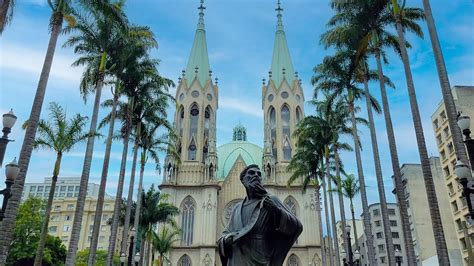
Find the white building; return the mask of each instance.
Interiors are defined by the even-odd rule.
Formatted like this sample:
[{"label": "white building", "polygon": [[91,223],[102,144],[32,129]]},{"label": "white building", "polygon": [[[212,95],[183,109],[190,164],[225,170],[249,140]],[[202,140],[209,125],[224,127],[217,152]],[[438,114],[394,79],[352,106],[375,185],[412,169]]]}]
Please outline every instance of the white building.
[{"label": "white building", "polygon": [[[77,198],[79,192],[80,182],[81,177],[58,177],[56,186],[54,199],[60,199],[72,197]],[[43,182],[39,183],[25,183],[21,199],[22,201],[28,198],[30,195],[40,197],[44,199],[48,198],[51,185],[52,177],[46,177]],[[88,186],[87,197],[98,198],[99,184],[89,183]],[[110,197],[109,194],[105,196]]]}]

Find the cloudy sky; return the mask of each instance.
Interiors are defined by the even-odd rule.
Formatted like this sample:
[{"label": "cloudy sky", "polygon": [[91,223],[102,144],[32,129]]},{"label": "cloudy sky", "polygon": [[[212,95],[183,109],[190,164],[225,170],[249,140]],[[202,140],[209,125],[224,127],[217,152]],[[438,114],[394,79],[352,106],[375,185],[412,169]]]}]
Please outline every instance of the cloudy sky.
[{"label": "cloudy sky", "polygon": [[[206,0],[205,22],[210,62],[214,76],[219,78],[220,93],[217,128],[218,146],[231,140],[233,127],[240,121],[247,129],[249,141],[263,146],[263,114],[261,108],[261,79],[265,78],[270,67],[276,21],[274,0]],[[46,0],[23,0],[16,3],[14,20],[0,38],[0,112],[5,114],[11,107],[19,118],[9,138],[16,140],[9,144],[5,158],[6,163],[19,154],[24,134],[20,126],[28,117],[49,37],[48,24],[50,10]],[[176,81],[181,72],[186,66],[196,26],[198,0],[127,0],[126,11],[130,20],[136,24],[150,26],[159,42],[159,48],[153,51],[153,56],[161,60],[160,70],[161,74]],[[319,43],[319,36],[326,30],[325,23],[333,14],[326,0],[284,0],[282,4],[284,9],[283,19],[288,42],[295,69],[300,73],[307,101],[313,96],[310,82],[313,67],[329,54]],[[439,0],[430,0],[438,29],[450,79],[452,85],[474,85],[474,3],[470,0],[445,1]],[[410,51],[410,59],[428,147],[430,155],[437,156],[430,116],[441,100],[440,89],[428,34],[424,40],[408,35],[413,47]],[[61,47],[68,36],[61,36],[55,56],[42,113],[44,119],[47,115],[46,107],[50,101],[58,102],[66,108],[69,115],[76,113],[89,116],[92,111],[92,98],[85,104],[79,93],[78,86],[82,69],[69,67],[77,57],[70,48]],[[388,91],[400,159],[400,163],[418,163],[419,159],[408,101],[403,69],[400,59],[389,51],[390,64],[385,66],[385,73],[396,83],[397,89]],[[55,154],[49,151],[40,150],[33,153],[26,182],[38,182],[51,175]],[[383,172],[388,199],[393,202],[390,160],[383,116],[376,116],[376,122]],[[369,132],[362,128],[363,162],[370,204],[378,201]],[[84,148],[85,144],[78,146],[64,157],[61,172],[62,176],[81,176]],[[106,192],[115,194],[122,146],[114,143]],[[96,142],[90,180],[97,183],[100,176],[105,145],[102,139]],[[161,183],[161,178],[150,164],[145,171],[145,186]],[[347,153],[342,156],[348,171],[355,173],[356,168],[353,154]],[[372,93],[379,98],[378,84],[371,84]],[[410,0],[407,5],[421,7],[421,0]],[[101,96],[103,100],[111,98],[108,87]],[[305,114],[314,114],[314,108],[307,104]],[[110,110],[103,110],[99,113],[101,117]],[[423,30],[427,34],[426,24],[422,21]],[[170,107],[169,114],[171,118],[174,112]]]}]

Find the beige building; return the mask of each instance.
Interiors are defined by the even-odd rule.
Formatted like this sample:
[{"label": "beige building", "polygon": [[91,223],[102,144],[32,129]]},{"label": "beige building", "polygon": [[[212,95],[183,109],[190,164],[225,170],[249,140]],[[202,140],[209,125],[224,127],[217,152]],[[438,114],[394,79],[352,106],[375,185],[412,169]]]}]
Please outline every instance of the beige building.
[{"label": "beige building", "polygon": [[[388,265],[388,261],[386,244],[382,222],[381,209],[380,203],[377,203],[369,205],[370,218],[370,222],[372,229],[373,236],[374,243],[373,241],[377,265]],[[397,249],[401,251],[402,255],[402,261],[401,265],[407,265],[405,246],[399,209],[397,203],[387,203],[387,207],[390,225],[390,229],[395,250]],[[365,235],[363,233],[359,240],[361,259],[361,266],[367,265],[367,249]],[[354,249],[354,244],[352,243]],[[363,217],[362,213],[361,217]]]},{"label": "beige building", "polygon": [[[444,177],[448,193],[450,206],[456,229],[457,238],[462,251],[462,257],[466,260],[468,254],[466,249],[467,245],[466,241],[469,241],[469,237],[466,238],[462,230],[462,225],[465,220],[465,216],[468,212],[467,204],[464,197],[462,197],[462,188],[455,179],[454,170],[456,159],[452,138],[447,119],[445,107],[442,100],[431,117],[435,137],[440,156],[441,167]],[[454,86],[452,92],[457,110],[470,117],[474,118],[474,86]],[[473,245],[474,241],[472,236],[474,233],[474,227],[470,227],[469,232]],[[471,128],[474,128],[474,119],[471,120]]]},{"label": "beige building", "polygon": [[[69,197],[77,197],[79,192],[81,177],[66,177],[60,176],[56,184],[54,199],[61,199]],[[43,182],[31,183],[25,183],[23,191],[21,200],[23,201],[30,196],[35,196],[47,200],[49,196],[49,192],[51,187],[52,177],[45,177]],[[87,196],[92,197],[98,197],[99,185],[94,183],[88,183]],[[106,196],[110,197],[109,195]]]},{"label": "beige building", "polygon": [[[77,198],[66,198],[53,201],[49,225],[49,234],[60,238],[65,245],[68,246],[71,233],[74,213],[75,213]],[[96,209],[97,198],[87,197],[85,202],[81,234],[79,239],[78,250],[82,250],[89,248],[92,235],[92,231]],[[110,225],[108,225],[108,220],[113,216],[114,199],[106,197],[104,202],[101,226],[98,243],[98,249],[103,250],[107,250],[108,248],[110,233]],[[120,254],[121,235],[122,227],[119,227],[119,231],[115,250],[116,254]]]},{"label": "beige building", "polygon": [[[344,239],[346,236],[345,230],[342,227],[342,223],[343,222],[339,221],[336,223],[337,243],[340,251],[344,250],[345,252],[346,248],[344,246]],[[363,228],[363,222],[361,219],[357,219],[356,218],[355,223],[357,234],[357,239],[359,239],[363,234],[364,233]],[[352,219],[350,220],[346,220],[346,224],[351,226],[350,236],[351,238],[351,244],[355,243],[356,236],[354,234],[354,228],[353,230],[354,223]]]},{"label": "beige building", "polygon": [[[401,168],[402,180],[404,187],[405,197],[407,202],[410,227],[418,263],[418,265],[426,265],[430,261],[437,261],[436,254],[436,252],[427,196],[426,193],[421,164],[403,164]],[[443,175],[439,157],[430,157],[430,163],[437,196],[447,247],[450,259],[452,265],[462,265],[462,260],[461,253],[457,237],[457,231],[462,229],[460,223],[456,229],[454,222],[450,206],[449,196],[446,187],[445,179]]]},{"label": "beige building", "polygon": [[291,135],[297,123],[304,115],[304,97],[299,78],[293,67],[283,27],[281,8],[277,9],[277,27],[275,35],[274,50],[268,80],[263,82],[262,91],[262,111],[264,115],[264,123],[258,126],[265,130],[262,138],[263,148],[247,141],[246,130],[241,124],[234,129],[232,142],[216,147],[216,118],[218,106],[219,90],[217,80],[212,80],[208,55],[204,23],[204,7],[201,5],[195,37],[187,67],[179,81],[176,94],[177,108],[174,121],[174,125],[178,134],[177,150],[180,155],[181,165],[167,156],[165,160],[164,177],[160,189],[170,195],[169,201],[181,209],[177,221],[182,230],[181,241],[175,244],[170,254],[171,265],[187,266],[192,265],[220,265],[219,255],[216,251],[216,241],[230,217],[230,212],[235,203],[245,198],[245,191],[238,176],[245,166],[256,164],[261,167],[263,174],[263,182],[269,192],[277,196],[301,221],[304,227],[303,232],[289,253],[285,265],[321,265],[320,252],[320,233],[317,225],[319,218],[314,193],[302,193],[302,180],[298,180],[292,187],[286,186],[290,174],[285,170],[295,148]]}]

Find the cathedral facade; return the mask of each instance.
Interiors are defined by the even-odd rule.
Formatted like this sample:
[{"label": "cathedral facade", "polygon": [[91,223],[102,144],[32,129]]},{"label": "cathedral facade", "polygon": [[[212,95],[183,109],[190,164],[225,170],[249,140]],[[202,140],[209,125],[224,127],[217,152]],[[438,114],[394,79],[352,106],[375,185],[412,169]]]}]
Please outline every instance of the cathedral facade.
[{"label": "cathedral facade", "polygon": [[275,195],[299,218],[303,225],[303,232],[288,254],[285,265],[321,265],[319,219],[317,201],[313,192],[302,193],[302,183],[300,179],[291,186],[287,186],[287,180],[291,174],[287,172],[286,168],[295,149],[294,142],[291,135],[297,123],[304,115],[304,97],[299,78],[293,67],[282,22],[282,10],[278,3],[277,14],[277,23],[272,61],[268,81],[264,81],[262,87],[262,111],[264,115],[264,123],[260,126],[264,129],[263,148],[246,140],[246,129],[241,125],[235,126],[232,141],[218,147],[216,145],[216,117],[218,108],[219,90],[217,80],[213,81],[209,63],[204,22],[204,8],[201,0],[198,23],[190,56],[186,69],[179,80],[176,95],[177,108],[174,119],[174,125],[178,138],[175,144],[180,160],[173,159],[168,155],[165,160],[165,168],[161,190],[170,195],[168,201],[178,207],[180,211],[177,222],[182,231],[179,240],[174,245],[169,257],[172,265],[184,266],[207,265],[220,265],[216,242],[228,221],[233,205],[246,197],[245,191],[239,179],[240,172],[249,164],[258,164],[262,170],[264,186],[271,194]]}]

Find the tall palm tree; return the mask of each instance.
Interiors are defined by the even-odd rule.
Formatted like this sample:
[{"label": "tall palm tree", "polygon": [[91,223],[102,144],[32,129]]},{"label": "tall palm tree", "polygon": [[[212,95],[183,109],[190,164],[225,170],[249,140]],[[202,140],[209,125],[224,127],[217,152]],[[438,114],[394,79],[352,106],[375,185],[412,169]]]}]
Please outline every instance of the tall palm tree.
[{"label": "tall palm tree", "polygon": [[[58,38],[63,26],[64,19],[71,26],[75,26],[75,18],[71,15],[73,12],[72,0],[53,0],[48,2],[52,12],[50,19],[50,26],[51,32],[48,45],[33,103],[30,115],[28,119],[28,127],[26,130],[24,139],[20,153],[19,160],[20,172],[12,188],[12,196],[9,200],[5,213],[5,217],[2,223],[3,228],[0,232],[0,264],[5,263],[13,235],[13,228],[17,213],[30,160],[34,142],[45,94],[51,68]],[[111,11],[104,2],[106,0],[100,1],[80,0],[79,3],[83,6],[89,6],[98,9]],[[5,4],[10,5],[3,11],[12,10],[14,2],[6,0]],[[0,17],[3,24],[4,18]]]},{"label": "tall palm tree", "polygon": [[[355,101],[363,96],[362,92],[356,85],[357,81],[354,75],[356,68],[356,51],[347,48],[345,49],[337,49],[335,56],[328,56],[324,58],[323,62],[314,68],[315,74],[312,79],[313,86],[315,87],[315,97],[321,91],[330,93],[334,97],[344,97],[347,104],[347,109],[351,119],[352,137],[354,141],[354,147],[358,172],[359,181],[361,185],[361,189],[360,193],[362,202],[364,230],[368,247],[373,247],[373,240],[367,196],[365,186],[365,179],[362,165],[360,140],[357,131],[357,120],[355,115],[356,111]],[[375,264],[375,253],[373,249],[369,248],[367,250],[369,264]],[[371,97],[371,103],[376,101]]]},{"label": "tall palm tree", "polygon": [[[429,0],[423,0],[424,11],[432,46],[439,78],[445,108],[450,130],[452,137],[457,158],[467,165],[469,165],[469,161],[463,141],[463,138],[457,122],[457,112],[453,96],[451,90],[451,88],[442,51],[439,40],[431,7]],[[471,169],[474,167],[472,164]]]},{"label": "tall palm tree", "polygon": [[5,28],[5,26],[11,22],[13,15],[13,11],[15,4],[15,0],[4,0],[0,2],[0,34],[2,34]]},{"label": "tall palm tree", "polygon": [[340,190],[345,197],[349,199],[351,213],[353,224],[355,243],[356,247],[360,247],[358,240],[358,237],[355,217],[355,213],[354,209],[353,200],[360,192],[360,188],[359,184],[354,175],[350,174],[351,175],[346,175],[346,178],[341,180],[338,190]]},{"label": "tall palm tree", "polygon": [[[42,226],[40,238],[37,249],[34,264],[36,266],[42,265],[45,242],[48,234],[48,227],[51,210],[55,192],[56,185],[60,169],[63,154],[70,151],[75,145],[86,140],[90,135],[90,133],[84,131],[87,121],[87,117],[83,117],[78,114],[68,121],[66,114],[63,108],[56,103],[51,103],[49,107],[52,124],[45,120],[41,120],[38,125],[38,131],[39,137],[36,138],[34,145],[35,149],[44,148],[42,149],[54,150],[56,154],[56,159],[53,171],[52,180]],[[28,127],[28,122],[24,124]]]},{"label": "tall palm tree", "polygon": [[[106,12],[102,9],[86,7],[83,14],[77,14],[77,23],[75,26],[66,28],[66,32],[73,32],[75,35],[71,37],[65,42],[64,46],[69,47],[74,47],[74,52],[83,56],[73,62],[73,66],[86,66],[81,82],[80,88],[84,98],[92,91],[95,91],[95,96],[90,128],[91,133],[97,131],[97,123],[101,94],[105,78],[108,73],[107,71],[111,66],[107,62],[110,53],[122,36],[122,33],[127,26],[126,18],[121,9],[121,4],[112,3],[106,1],[114,12],[115,16],[111,16],[110,12]],[[66,265],[73,265],[75,260],[82,223],[83,212],[87,191],[94,144],[94,138],[89,138],[87,143],[78,196],[69,246],[68,253],[66,260]],[[105,183],[102,177],[99,191],[98,208],[102,208],[103,195],[105,192]],[[96,216],[94,222],[94,226],[100,226],[100,222],[101,216]],[[93,244],[91,247],[90,257],[95,257],[95,248]],[[102,176],[107,172],[107,167],[103,167]],[[108,165],[108,159],[104,157],[104,166]]]},{"label": "tall palm tree", "polygon": [[[159,266],[163,266],[165,262],[171,263],[167,255],[167,254],[171,249],[174,243],[178,241],[180,232],[181,231],[165,226],[157,233],[153,230],[151,245],[154,251],[158,253],[158,257],[156,263]],[[152,255],[152,263],[155,263],[154,257],[154,252]]]},{"label": "tall palm tree", "polygon": [[402,60],[404,67],[410,104],[418,148],[423,174],[428,201],[434,236],[435,236],[435,243],[438,259],[440,265],[450,265],[448,253],[440,213],[438,202],[433,179],[425,141],[423,129],[417,100],[415,90],[407,49],[405,42],[405,29],[401,22],[401,17],[403,16],[404,6],[399,6],[397,1],[392,0],[393,15],[394,15],[396,23],[396,27]]}]

